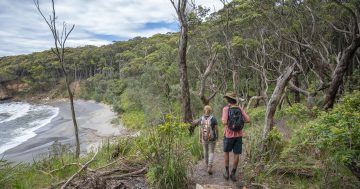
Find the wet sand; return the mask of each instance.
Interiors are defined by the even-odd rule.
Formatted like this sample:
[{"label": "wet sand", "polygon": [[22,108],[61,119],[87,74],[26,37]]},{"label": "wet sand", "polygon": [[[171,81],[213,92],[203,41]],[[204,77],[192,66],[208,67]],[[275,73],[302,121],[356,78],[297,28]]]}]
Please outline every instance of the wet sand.
[{"label": "wet sand", "polygon": [[[59,114],[48,124],[35,131],[36,136],[11,149],[5,151],[2,155],[4,159],[14,162],[30,162],[48,157],[49,155],[49,148],[56,141],[60,142],[63,145],[70,145],[72,150],[74,150],[75,143],[74,128],[71,115],[70,104],[67,100],[58,100],[55,102],[50,102],[45,104],[59,108]],[[125,135],[127,132],[122,125],[115,125],[110,122],[117,117],[116,113],[112,112],[110,106],[92,101],[76,100],[75,103],[75,109],[79,130],[79,135],[81,146],[81,153],[84,154],[96,148],[100,145],[102,141],[107,141],[108,138],[116,136]]]}]

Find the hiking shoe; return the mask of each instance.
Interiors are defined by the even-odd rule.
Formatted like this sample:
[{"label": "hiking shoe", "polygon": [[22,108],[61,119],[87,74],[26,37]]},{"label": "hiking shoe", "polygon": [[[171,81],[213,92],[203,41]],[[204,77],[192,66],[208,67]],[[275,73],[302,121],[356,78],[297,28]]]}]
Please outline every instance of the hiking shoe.
[{"label": "hiking shoe", "polygon": [[228,180],[229,178],[229,172],[225,171],[223,175],[224,179]]},{"label": "hiking shoe", "polygon": [[233,171],[230,176],[230,178],[233,182],[237,181],[236,175]]},{"label": "hiking shoe", "polygon": [[207,171],[209,175],[212,175],[213,171],[212,173],[212,165],[209,165]]}]

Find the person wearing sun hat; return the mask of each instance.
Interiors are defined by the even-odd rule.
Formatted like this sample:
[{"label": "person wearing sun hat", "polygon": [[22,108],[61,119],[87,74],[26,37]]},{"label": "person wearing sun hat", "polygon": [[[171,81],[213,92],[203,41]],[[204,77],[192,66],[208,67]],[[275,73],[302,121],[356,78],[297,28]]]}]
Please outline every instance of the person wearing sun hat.
[{"label": "person wearing sun hat", "polygon": [[[230,120],[232,116],[232,112],[238,112],[242,115],[242,118],[235,118],[240,119],[244,122],[242,124],[250,122],[250,119],[246,112],[239,106],[237,104],[237,100],[236,93],[232,92],[229,92],[224,95],[224,97],[227,101],[228,105],[224,106],[222,114],[222,122],[224,126],[224,139],[223,148],[224,154],[225,172],[223,176],[227,181],[229,178],[233,181],[236,181],[236,171],[242,150],[242,139],[243,133],[242,128],[239,130],[229,127],[229,123],[234,121]],[[230,175],[229,171],[229,152],[233,152],[234,156],[233,167]]]}]

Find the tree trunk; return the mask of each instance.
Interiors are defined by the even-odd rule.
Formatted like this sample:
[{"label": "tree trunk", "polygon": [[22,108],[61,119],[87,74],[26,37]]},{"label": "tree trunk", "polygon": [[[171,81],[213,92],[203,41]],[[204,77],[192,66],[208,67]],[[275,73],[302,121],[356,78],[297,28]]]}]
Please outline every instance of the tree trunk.
[{"label": "tree trunk", "polygon": [[[256,90],[257,96],[261,96],[262,86],[262,81],[261,76],[258,76],[257,79],[258,83],[257,81],[258,84],[256,85],[258,85]],[[260,99],[256,99],[254,106],[254,108],[258,107],[260,104]],[[250,101],[249,102],[250,104]]]},{"label": "tree trunk", "polygon": [[180,79],[181,95],[182,107],[183,117],[183,121],[186,123],[191,123],[192,119],[191,105],[190,98],[189,86],[187,72],[186,54],[187,50],[188,30],[188,28],[187,23],[181,23],[180,39],[179,44],[179,63]]},{"label": "tree trunk", "polygon": [[343,78],[354,56],[356,51],[360,46],[360,34],[359,27],[358,16],[360,9],[355,9],[355,10],[347,6],[340,1],[333,1],[337,4],[348,11],[350,14],[352,18],[352,33],[351,31],[352,38],[351,43],[341,54],[340,58],[337,58],[337,64],[335,69],[333,72],[329,90],[327,92],[325,99],[323,108],[326,110],[332,108],[334,104],[337,93],[339,89],[339,88],[343,82]]},{"label": "tree trunk", "polygon": [[360,47],[360,37],[352,41],[351,45],[345,49],[345,50],[342,54],[340,60],[339,60],[335,69],[332,76],[332,80],[330,84],[330,87],[326,95],[323,108],[326,110],[332,108],[335,102],[336,95],[340,86],[341,85],[343,81],[343,77],[347,70],[358,47]]},{"label": "tree trunk", "polygon": [[272,95],[267,105],[267,107],[265,115],[265,123],[263,131],[263,139],[265,140],[267,137],[269,132],[273,129],[274,121],[274,117],[276,110],[277,107],[284,92],[287,85],[291,78],[294,69],[294,65],[286,68],[284,72],[277,80],[276,86]]},{"label": "tree trunk", "polygon": [[[204,72],[202,73],[200,73],[200,79],[199,94],[198,94],[204,106],[207,105],[209,105],[210,100],[215,97],[216,94],[218,90],[214,91],[214,93],[210,96],[207,98],[205,95],[206,82],[208,77],[209,76],[214,65],[216,61],[217,57],[217,52],[213,53],[215,54],[210,55],[210,57],[207,62],[207,66]],[[211,53],[211,50],[210,51]]]},{"label": "tree trunk", "polygon": [[237,71],[235,66],[233,66],[232,74],[233,86],[233,91],[237,94],[238,94],[237,83],[238,85],[237,76]]},{"label": "tree trunk", "polygon": [[[59,32],[56,27],[56,18],[57,18],[55,10],[55,5],[54,0],[52,0],[52,16],[51,14],[48,20],[43,14],[40,8],[40,5],[38,0],[34,0],[35,5],[37,9],[49,27],[52,33],[54,39],[55,47],[56,48],[51,48],[52,52],[56,55],[61,66],[61,68],[65,77],[65,79],[66,85],[70,100],[72,115],[73,122],[75,130],[76,144],[76,157],[78,160],[80,153],[80,145],[79,141],[78,128],[76,120],[74,107],[73,100],[73,93],[71,92],[70,85],[68,77],[69,74],[66,72],[65,67],[65,63],[64,59],[65,53],[65,43],[68,37],[72,31],[74,29],[75,25],[72,26],[70,30],[67,31],[66,25],[65,22],[63,23],[62,32]],[[74,77],[76,77],[76,64],[75,67],[75,72]],[[59,33],[61,33],[61,37],[59,37]]]},{"label": "tree trunk", "polygon": [[[300,103],[301,99],[300,94],[301,93],[295,90],[294,93],[294,98],[296,103]],[[298,77],[294,77],[294,84],[295,86],[300,88],[300,83]]]},{"label": "tree trunk", "polygon": [[[179,55],[179,66],[180,78],[181,96],[182,110],[183,118],[183,122],[187,123],[191,123],[192,121],[192,117],[190,97],[189,86],[187,72],[186,54],[187,52],[188,29],[188,13],[186,12],[187,0],[178,0],[176,3],[174,0],[170,0],[173,6],[176,11],[180,25],[180,32],[179,47],[178,51]],[[193,133],[194,128],[191,127],[189,132]]]},{"label": "tree trunk", "polygon": [[75,134],[76,142],[76,151],[75,155],[77,159],[79,158],[80,154],[80,143],[79,138],[78,127],[75,112],[73,98],[73,93],[71,91],[69,82],[67,73],[63,65],[65,63],[61,62],[62,66],[63,72],[65,76],[65,80],[68,93],[70,101],[72,117]]}]

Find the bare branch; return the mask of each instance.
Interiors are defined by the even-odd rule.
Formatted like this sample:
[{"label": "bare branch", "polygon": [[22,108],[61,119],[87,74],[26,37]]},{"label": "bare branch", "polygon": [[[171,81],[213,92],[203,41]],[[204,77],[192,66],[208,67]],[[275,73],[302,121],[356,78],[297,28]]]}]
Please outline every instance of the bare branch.
[{"label": "bare branch", "polygon": [[62,185],[61,189],[65,189],[76,176],[80,174],[83,170],[87,168],[90,163],[94,161],[97,154],[98,154],[98,150],[91,159],[86,163],[82,166],[82,168],[73,175],[66,181],[64,185]]},{"label": "bare branch", "polygon": [[340,2],[337,0],[333,0],[335,3],[344,8],[349,12],[352,17],[353,21],[353,37],[355,39],[359,33],[359,29],[358,20],[355,12],[349,7],[345,4]]}]

